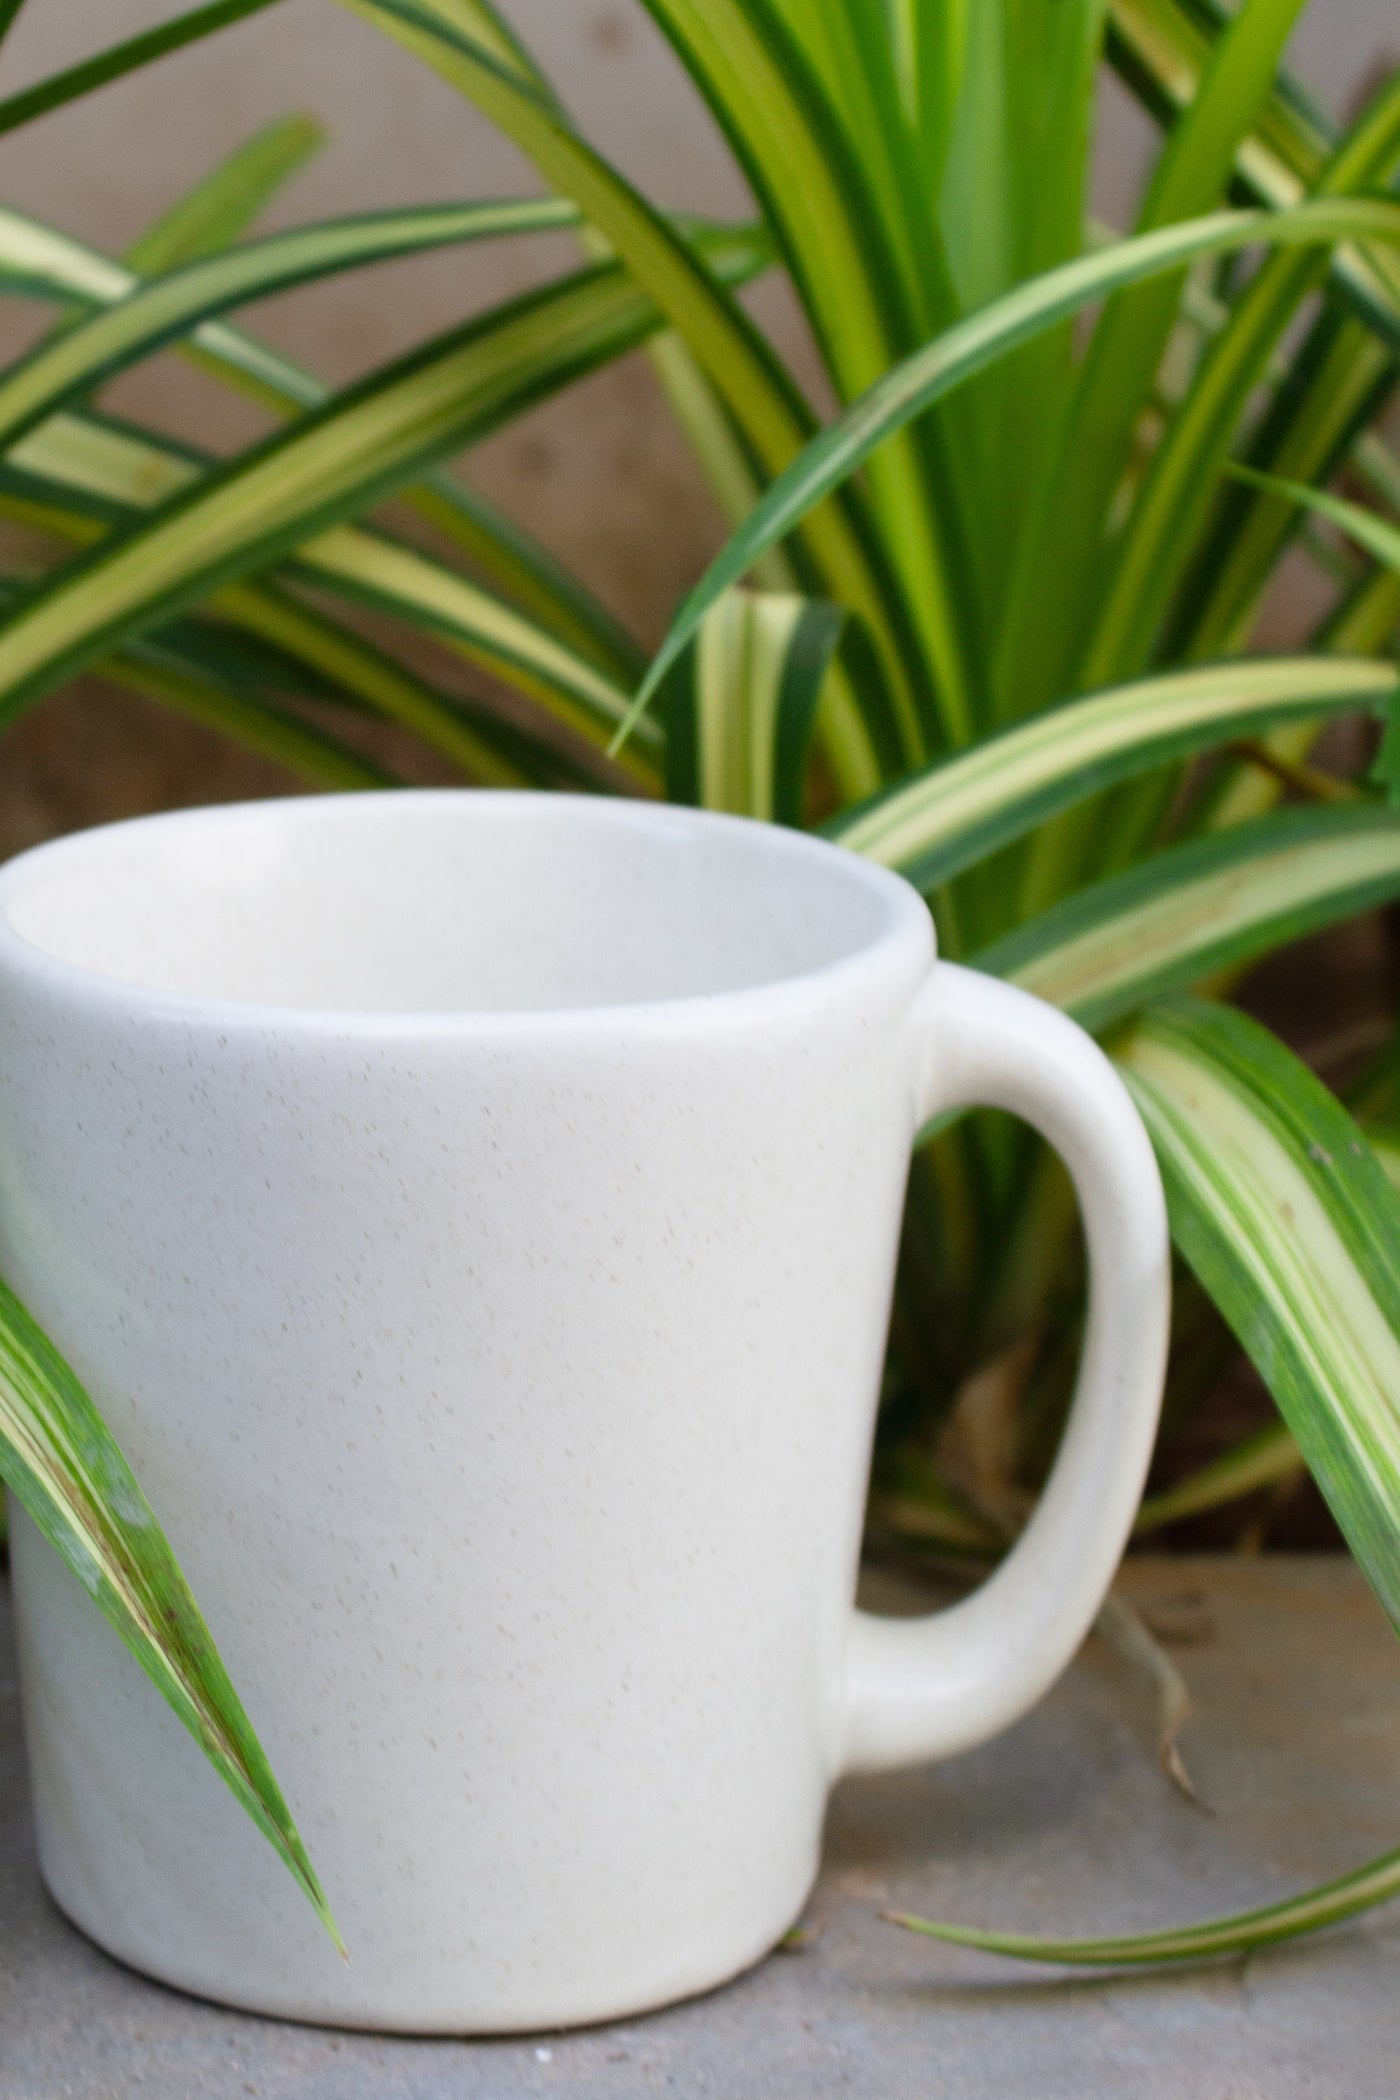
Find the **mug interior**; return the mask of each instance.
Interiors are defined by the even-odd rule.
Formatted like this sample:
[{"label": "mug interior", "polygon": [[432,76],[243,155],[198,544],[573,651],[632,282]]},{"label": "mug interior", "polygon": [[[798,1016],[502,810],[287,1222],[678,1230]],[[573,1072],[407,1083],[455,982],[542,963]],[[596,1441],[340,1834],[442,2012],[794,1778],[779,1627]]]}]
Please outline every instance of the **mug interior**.
[{"label": "mug interior", "polygon": [[854,956],[922,908],[912,890],[887,873],[798,832],[695,812],[581,797],[446,790],[295,799],[176,813],[83,832],[19,857],[0,873],[0,917],[15,936],[63,963],[151,991],[197,999],[337,1011],[479,1013],[613,1006],[719,995],[809,975]]}]

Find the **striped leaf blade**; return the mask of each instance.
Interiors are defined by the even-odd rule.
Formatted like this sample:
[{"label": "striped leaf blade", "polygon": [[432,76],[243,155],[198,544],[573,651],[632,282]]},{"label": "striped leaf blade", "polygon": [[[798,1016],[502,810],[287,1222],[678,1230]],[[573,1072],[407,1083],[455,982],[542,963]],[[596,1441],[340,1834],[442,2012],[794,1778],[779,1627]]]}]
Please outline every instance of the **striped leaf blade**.
[{"label": "striped leaf blade", "polygon": [[[1309,486],[1326,481],[1358,443],[1394,384],[1393,353],[1366,326],[1333,304],[1319,318],[1249,442],[1250,466]],[[1223,491],[1194,565],[1168,644],[1199,660],[1244,646],[1280,558],[1299,526],[1295,505],[1267,489],[1238,488]]]},{"label": "striped leaf blade", "polygon": [[418,207],[325,222],[241,243],[142,282],[118,301],[48,340],[8,368],[0,382],[0,445],[9,445],[50,414],[202,322],[237,305],[337,272],[474,240],[558,229],[578,221],[573,207],[548,199]]},{"label": "striped leaf blade", "polygon": [[[570,769],[557,752],[534,749],[537,740],[455,695],[449,695],[363,636],[265,578],[231,583],[210,595],[207,610],[281,652],[300,674],[283,690],[367,708],[404,727],[459,768],[470,782],[497,787],[545,783]],[[83,546],[161,493],[190,485],[199,468],[176,450],[159,447],[117,428],[83,419],[56,417],[16,448],[28,471],[0,473],[0,512]],[[447,596],[461,631],[455,638],[463,653],[498,668],[504,663],[492,619],[498,613],[522,627],[522,623],[474,585],[405,548],[401,568],[420,595]],[[369,542],[367,560],[378,559],[378,544],[351,527],[318,539],[328,556],[322,573],[311,549],[303,565],[311,580],[339,585],[334,552],[353,555],[360,537]],[[132,684],[131,663],[145,662],[166,644],[178,622],[129,642],[104,664],[123,682]],[[569,686],[567,652],[546,636],[543,640],[550,678]],[[163,696],[186,712],[195,695],[171,686]],[[528,660],[534,631],[511,634],[518,652]],[[598,681],[587,664],[578,667],[585,697]],[[417,613],[419,607],[400,589],[393,609]],[[614,721],[623,701],[612,697],[603,721]],[[541,679],[535,689],[553,696],[554,686]],[[259,729],[251,716],[241,727]]]},{"label": "striped leaf blade", "polygon": [[[1220,28],[1220,16],[1206,17],[1192,0],[1109,0],[1107,54],[1126,84],[1143,100],[1153,115],[1170,127],[1193,100],[1210,56],[1212,34]],[[1276,209],[1297,203],[1310,191],[1335,142],[1335,129],[1288,72],[1281,74],[1255,128],[1239,142],[1235,166],[1236,182],[1247,197]],[[1344,243],[1331,257],[1332,284],[1353,311],[1395,345],[1400,345],[1400,269],[1395,260]]]},{"label": "striped leaf blade", "polygon": [[[476,0],[339,0],[417,55],[477,106],[526,153],[550,186],[573,198],[691,350],[766,474],[778,474],[801,455],[816,422],[786,369],[736,300],[727,293],[696,248],[685,242],[613,167],[586,144],[537,85],[497,57],[482,40],[483,10]],[[923,754],[917,713],[918,659],[909,647],[906,611],[849,492],[838,491],[830,502],[819,499],[795,519],[825,596],[846,604],[863,618],[892,690],[901,698],[912,761]]]},{"label": "striped leaf blade", "polygon": [[128,269],[140,276],[159,274],[209,255],[240,237],[288,182],[323,147],[327,136],[320,122],[305,113],[292,112],[260,128],[204,175],[128,247],[123,259]]},{"label": "striped leaf blade", "polygon": [[[347,515],[385,496],[433,460],[490,429],[656,327],[656,309],[617,264],[601,264],[510,302],[391,363],[186,491],[177,491],[145,519],[68,567],[13,616],[0,633],[0,719],[7,718],[134,631],[160,622],[218,585],[275,560]],[[714,237],[715,262],[745,275],[753,252],[743,234]]]},{"label": "striped leaf blade", "polygon": [[1234,1010],[1194,999],[1153,1009],[1118,1053],[1119,1064],[1159,1153],[1175,1240],[1261,1373],[1374,1590],[1393,1621],[1400,1619],[1400,1338],[1400,1203],[1352,1118],[1323,1085],[1268,1030]]},{"label": "striped leaf blade", "polygon": [[115,1629],[262,1833],[282,1858],[342,1953],[344,1948],[322,1889],[270,1766],[151,1507],[84,1387],[7,1287],[0,1282],[0,1476]]},{"label": "striped leaf blade", "polygon": [[603,604],[530,533],[480,492],[442,470],[403,492],[398,497],[466,555],[476,569],[551,636],[588,660],[596,669],[631,691],[644,673],[646,657],[637,642]]},{"label": "striped leaf blade", "polygon": [[[309,675],[306,664],[249,633],[234,635],[211,621],[178,621],[158,635],[135,640],[95,666],[99,675],[220,733],[249,750],[281,765],[309,786],[338,792],[395,784],[391,775],[328,731],[302,718],[285,704],[285,695],[333,702],[345,698],[330,679]],[[0,576],[0,607],[12,606],[27,587],[22,581]],[[0,494],[0,516],[6,513]]]},{"label": "striped leaf blade", "polygon": [[[200,40],[276,4],[276,0],[208,0],[206,4],[184,12],[147,31],[112,46],[0,102],[0,135],[87,95],[132,72],[141,70],[172,52]],[[8,19],[0,21],[0,34],[13,16],[13,9]]]},{"label": "striped leaf blade", "polygon": [[336,792],[371,789],[396,784],[385,769],[350,749],[341,740],[296,716],[290,709],[228,677],[218,678],[181,660],[173,646],[156,649],[137,642],[96,667],[106,678],[222,735],[250,752],[279,764],[309,787]]},{"label": "striped leaf blade", "polygon": [[[1237,466],[1232,471],[1236,479],[1273,496],[1285,499],[1330,522],[1359,543],[1386,574],[1373,580],[1382,587],[1376,594],[1381,626],[1388,634],[1395,626],[1397,591],[1386,588],[1391,579],[1400,579],[1400,528],[1367,508],[1336,495],[1289,478]],[[1385,786],[1391,804],[1400,804],[1400,715],[1392,705],[1372,777]]]},{"label": "striped leaf blade", "polygon": [[820,696],[844,623],[843,609],[793,594],[733,592],[720,600],[702,626],[695,645],[679,667],[667,697],[667,788],[670,799],[793,826],[803,822],[807,760]]},{"label": "striped leaf blade", "polygon": [[978,966],[1060,1006],[1090,1030],[1099,1030],[1138,1008],[1350,915],[1400,896],[1400,817],[1385,808],[1335,806],[1284,811],[1197,838],[1088,888],[1029,922],[973,959]]},{"label": "striped leaf blade", "polygon": [[[524,530],[446,472],[437,471],[399,496],[470,556],[484,572],[556,636],[591,658],[598,667],[633,686],[646,666],[636,646],[600,604]],[[139,285],[133,272],[69,236],[0,206],[0,279],[15,288],[108,306],[128,297]],[[223,320],[199,322],[181,342],[180,349],[203,369],[279,414],[321,408],[332,391],[305,368]],[[728,233],[721,272],[732,282],[760,272],[770,260],[770,244],[758,228]],[[614,355],[630,347],[636,338],[630,327],[621,332]],[[749,248],[743,265],[729,244],[741,238]],[[578,219],[577,209],[555,200],[553,209]],[[50,431],[64,419],[60,410],[44,428]]]},{"label": "striped leaf blade", "polygon": [[[1052,472],[1041,486],[1020,551],[1007,624],[1002,640],[1009,703],[1022,712],[1072,677],[1075,638],[1105,558],[1104,522],[1129,458],[1180,305],[1180,278],[1164,275],[1111,298],[1096,326],[1078,375],[1070,410],[1059,434]],[[1140,233],[1208,211],[1220,202],[1241,140],[1266,97],[1302,0],[1247,0],[1218,41],[1190,100],[1166,140],[1137,221]],[[1046,592],[1043,579],[1053,562],[1057,590]]]},{"label": "striped leaf blade", "polygon": [[[1400,1624],[1400,1539],[1393,1516],[1400,1501],[1400,1200],[1353,1120],[1320,1082],[1260,1025],[1232,1010],[1192,999],[1155,1009],[1118,1050],[1119,1065],[1153,1138],[1166,1186],[1174,1239],[1257,1365],[1392,1623]],[[1335,1923],[1400,1894],[1399,1850],[1294,1898],[1189,1927],[1126,1936],[1067,1939],[992,1932],[900,1914],[894,1921],[929,1936],[1018,1958],[1083,1966],[1153,1965],[1247,1951]]]},{"label": "striped leaf blade", "polygon": [[1096,1938],[1062,1939],[985,1931],[901,1913],[889,1913],[891,1921],[923,1936],[1023,1960],[1084,1967],[1155,1966],[1249,1952],[1339,1923],[1400,1895],[1400,1852],[1399,1848],[1329,1882],[1282,1901],[1196,1925],[1138,1934]]},{"label": "striped leaf blade", "polygon": [[905,359],[824,429],[771,484],[751,515],[730,539],[681,606],[633,704],[636,719],[719,593],[740,581],[754,561],[794,529],[811,509],[852,475],[883,440],[987,366],[1111,291],[1174,269],[1196,256],[1229,253],[1255,244],[1313,246],[1352,236],[1400,246],[1400,205],[1383,199],[1328,197],[1275,213],[1222,212],[1132,238],[1044,273],[1000,297]]},{"label": "striped leaf blade", "polygon": [[1364,506],[1291,478],[1260,472],[1244,466],[1236,466],[1231,470],[1234,478],[1266,492],[1285,497],[1329,521],[1351,536],[1385,567],[1400,572],[1400,528]]},{"label": "striped leaf blade", "polygon": [[[809,55],[818,27],[806,10],[806,50],[779,10],[752,0],[648,0],[647,7],[676,48],[723,128],[778,240],[841,399],[851,399],[954,309],[932,215],[902,208],[914,175],[895,166],[897,127],[873,123],[857,153]],[[927,651],[946,734],[965,743],[970,730],[969,674],[949,536],[946,495],[932,450],[904,436],[881,449],[871,461],[872,509]],[[847,94],[855,94],[874,66],[857,61],[846,68]]]},{"label": "striped leaf blade", "polygon": [[[1083,657],[1084,680],[1097,683],[1129,674],[1145,662],[1214,500],[1236,431],[1278,345],[1302,303],[1326,275],[1326,254],[1306,251],[1271,254],[1234,306],[1228,324],[1210,345],[1191,386],[1152,457],[1124,529],[1109,551],[1106,580]],[[1347,134],[1319,178],[1315,202],[1386,183],[1400,161],[1400,76],[1398,72]]]},{"label": "striped leaf blade", "polygon": [[[548,704],[583,735],[602,742],[626,715],[628,694],[564,643],[484,589],[398,541],[363,527],[341,526],[319,535],[294,551],[293,567],[317,585],[330,585],[357,601],[396,614],[432,631],[451,646]],[[659,733],[639,749],[641,779],[647,780],[663,740]]]},{"label": "striped leaf blade", "polygon": [[1140,680],[1064,704],[917,776],[826,827],[837,842],[896,868],[926,890],[1092,793],[1159,764],[1298,716],[1382,705],[1398,690],[1394,666],[1365,659],[1283,657],[1243,661]]}]

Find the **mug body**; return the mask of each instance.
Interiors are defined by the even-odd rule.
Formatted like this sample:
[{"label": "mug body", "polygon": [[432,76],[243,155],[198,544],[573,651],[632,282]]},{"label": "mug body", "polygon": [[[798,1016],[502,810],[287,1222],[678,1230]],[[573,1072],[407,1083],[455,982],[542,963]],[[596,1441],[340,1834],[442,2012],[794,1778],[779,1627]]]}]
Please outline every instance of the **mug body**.
[{"label": "mug body", "polygon": [[64,1912],[115,1955],[175,1985],[266,2013],[417,2032],[519,2030],[623,2015],[712,1985],[756,1959],[790,1924],[811,1885],[840,1726],[839,1691],[914,1104],[909,1015],[933,961],[928,912],[902,881],[808,837],[730,818],[583,798],[443,791],[297,800],[161,816],[73,837],[23,856],[0,873],[0,1269],[68,1357],[125,1449],[181,1562],[298,1821],[351,1953],[344,1966],[286,1873],[74,1579],[16,1511],[13,1552],[25,1713],[43,1874]]}]

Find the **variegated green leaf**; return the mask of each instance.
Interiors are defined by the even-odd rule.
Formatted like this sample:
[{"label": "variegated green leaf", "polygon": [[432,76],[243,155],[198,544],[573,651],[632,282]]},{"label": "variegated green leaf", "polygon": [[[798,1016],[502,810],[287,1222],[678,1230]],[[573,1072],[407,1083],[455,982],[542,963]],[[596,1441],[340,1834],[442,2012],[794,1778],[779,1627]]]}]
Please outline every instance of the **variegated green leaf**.
[{"label": "variegated green leaf", "polygon": [[[602,264],[511,302],[375,372],[325,406],[164,503],[147,519],[74,563],[13,616],[0,635],[0,720],[9,716],[132,632],[152,626],[233,577],[275,561],[340,518],[386,495],[430,461],[489,431],[502,418],[615,353],[629,331],[639,341],[656,325],[655,308],[616,264]],[[715,264],[745,274],[752,252],[742,233],[710,243]]]},{"label": "variegated green leaf", "polygon": [[418,207],[311,225],[240,244],[141,283],[124,298],[47,341],[8,369],[0,383],[0,445],[8,446],[51,413],[203,321],[234,306],[330,274],[447,245],[558,228],[578,221],[574,207],[550,199]]},{"label": "variegated green leaf", "polygon": [[1134,1537],[1143,1537],[1165,1526],[1298,1477],[1305,1465],[1295,1437],[1285,1424],[1274,1421],[1185,1478],[1144,1500],[1134,1525]]},{"label": "variegated green leaf", "polygon": [[[820,77],[810,62],[813,43],[845,34],[839,10],[805,11],[801,27],[756,0],[645,0],[721,121],[782,248],[841,398],[850,400],[954,309],[934,215],[916,202],[918,170],[887,105],[882,123],[868,110],[863,153],[855,153],[830,95],[834,76]],[[930,447],[900,436],[871,460],[873,508],[891,564],[899,571],[930,664],[945,734],[952,742],[967,742],[971,727],[967,641],[948,542],[949,500]],[[872,92],[883,43],[867,33],[855,58],[835,75],[848,99]]]},{"label": "variegated green leaf", "polygon": [[1096,1030],[1149,1002],[1357,912],[1400,896],[1400,816],[1373,806],[1334,806],[1283,811],[1197,839],[1155,856],[1122,875],[1091,886],[1034,919],[974,959],[980,966],[1069,1011],[1084,1026]]},{"label": "variegated green leaf", "polygon": [[1400,1269],[1400,1203],[1353,1120],[1320,1082],[1260,1025],[1231,1009],[1189,1000],[1152,1011],[1118,1053],[1119,1063],[1159,1153],[1175,1240],[1259,1369],[1370,1582],[1393,1621],[1400,1618]]},{"label": "variegated green leaf", "polygon": [[[1096,684],[1130,674],[1146,661],[1209,512],[1237,430],[1272,355],[1307,295],[1327,275],[1324,251],[1270,254],[1234,306],[1228,324],[1212,343],[1150,461],[1124,527],[1105,552],[1107,573],[1082,662],[1084,681]],[[1386,184],[1400,160],[1400,76],[1398,72],[1356,121],[1318,177],[1315,203]]]},{"label": "variegated green leaf", "polygon": [[1199,1925],[1140,1934],[1092,1939],[1061,1939],[997,1933],[923,1919],[904,1913],[889,1913],[891,1921],[924,1936],[1024,1960],[1087,1967],[1148,1966],[1191,1961],[1251,1951],[1336,1924],[1400,1895],[1400,1848],[1305,1894]]},{"label": "variegated green leaf", "polygon": [[[332,701],[343,697],[330,680],[317,680],[296,658],[247,635],[237,635],[208,622],[183,621],[155,636],[135,640],[96,667],[102,676],[226,736],[256,754],[281,764],[310,787],[342,791],[396,784],[390,774],[327,731],[297,715],[283,700],[286,694]],[[0,578],[0,608],[11,608],[23,589],[10,579]]]},{"label": "variegated green leaf", "polygon": [[[1019,553],[1003,631],[999,639],[1007,704],[1020,714],[1054,696],[1072,678],[1078,634],[1105,564],[1104,522],[1124,471],[1180,305],[1180,279],[1165,274],[1109,300],[1080,367],[1069,411],[1058,430],[1052,466],[1035,495]],[[1240,139],[1248,132],[1271,84],[1302,0],[1247,0],[1221,35],[1155,167],[1136,226],[1139,233],[1210,210],[1221,202]],[[1046,591],[1044,578],[1053,564],[1057,589]]]},{"label": "variegated green leaf", "polygon": [[[574,199],[689,347],[766,474],[776,474],[799,457],[816,421],[794,382],[736,300],[728,296],[700,255],[568,124],[553,101],[483,42],[483,10],[475,0],[340,0],[425,61],[475,103],[528,154],[547,183]],[[854,499],[844,492],[807,506],[795,520],[825,595],[846,605],[863,619],[898,707],[909,761],[922,757],[927,743],[918,715],[919,661],[908,640],[908,615],[886,567],[874,557]]]},{"label": "variegated green leaf", "polygon": [[[1235,478],[1274,495],[1281,496],[1332,523],[1358,542],[1385,570],[1400,578],[1400,528],[1364,507],[1323,490],[1286,478],[1238,466],[1233,469]],[[1392,705],[1374,770],[1374,777],[1385,786],[1391,803],[1400,805],[1400,716]],[[1386,627],[1394,626],[1394,593],[1386,593]]]},{"label": "variegated green leaf", "polygon": [[284,186],[323,146],[327,135],[316,119],[303,113],[292,113],[264,126],[232,151],[152,223],[125,251],[123,262],[139,276],[157,275],[212,254],[242,236]]},{"label": "variegated green leaf", "polygon": [[926,890],[1089,794],[1164,762],[1300,715],[1382,705],[1397,691],[1395,667],[1362,659],[1312,657],[1249,660],[1146,679],[1067,703],[911,779],[864,808],[834,821],[827,830],[839,843],[900,870]]},{"label": "variegated green leaf", "polygon": [[[330,584],[348,596],[404,617],[434,632],[469,659],[484,664],[524,690],[542,698],[585,736],[608,737],[626,713],[627,694],[569,647],[484,589],[400,542],[361,527],[337,527],[295,550],[294,567],[316,584]],[[644,780],[662,740],[659,735],[641,750]]]},{"label": "variegated green leaf", "polygon": [[[1122,77],[1161,121],[1170,126],[1195,97],[1223,17],[1206,14],[1193,0],[1109,0],[1107,53]],[[1335,128],[1291,76],[1283,75],[1256,124],[1238,143],[1235,176],[1247,196],[1275,209],[1297,204],[1311,189],[1335,142]],[[1331,258],[1332,282],[1352,308],[1396,345],[1400,345],[1400,275],[1395,260],[1344,243]]]},{"label": "variegated green leaf", "polygon": [[[1153,1011],[1119,1050],[1119,1064],[1153,1139],[1163,1172],[1174,1239],[1255,1363],[1392,1622],[1400,1622],[1400,1357],[1400,1200],[1353,1121],[1314,1076],[1258,1024],[1227,1008],[1187,1000]],[[1301,1895],[1200,1925],[1114,1938],[1062,1939],[991,1932],[899,1914],[895,1921],[923,1934],[1023,1959],[1092,1966],[1158,1964],[1249,1950],[1320,1928],[1400,1895],[1400,1851]]]},{"label": "variegated green leaf", "polygon": [[276,0],[213,0],[177,16],[150,30],[115,45],[0,102],[0,134],[19,127],[63,105],[76,100],[179,49],[276,4]]},{"label": "variegated green leaf", "polygon": [[[433,472],[421,486],[402,491],[403,498],[460,547],[548,630],[611,676],[634,685],[645,665],[638,649],[603,607],[527,533],[446,472]],[[0,206],[0,280],[17,288],[111,306],[129,297],[140,285],[132,271],[71,237]],[[199,322],[181,342],[185,353],[224,383],[231,383],[277,413],[323,407],[332,391],[293,360],[219,319]],[[747,227],[713,235],[722,244],[721,275],[736,282],[765,268],[771,249],[762,231]],[[610,350],[599,347],[599,363],[628,349],[638,339],[633,318],[628,313]],[[545,392],[536,373],[521,407],[533,406]],[[571,362],[563,362],[556,383],[564,386],[577,374]],[[556,200],[551,209],[577,218],[576,209]],[[61,410],[35,439],[64,422]],[[152,494],[148,474],[141,483],[148,500]],[[736,242],[748,250],[743,260]]]},{"label": "variegated green leaf", "polygon": [[844,482],[882,441],[978,372],[1104,294],[1173,269],[1197,256],[1224,254],[1255,244],[1313,246],[1353,236],[1400,246],[1400,204],[1378,199],[1327,197],[1276,213],[1226,212],[1156,230],[1086,256],[1030,280],[948,330],[898,365],[822,431],[773,482],[754,511],[687,595],[633,703],[632,720],[637,718],[712,602],[742,577],[755,559],[796,527],[811,508]]},{"label": "variegated green leaf", "polygon": [[1286,497],[1329,521],[1351,536],[1382,565],[1400,573],[1400,528],[1365,507],[1304,483],[1237,465],[1231,470],[1234,478],[1262,490]]},{"label": "variegated green leaf", "polygon": [[671,684],[667,720],[667,788],[671,799],[797,826],[803,822],[806,765],[820,694],[845,619],[841,608],[791,595],[734,591],[715,605]]},{"label": "variegated green leaf", "polygon": [[[302,668],[296,691],[360,703],[411,731],[479,785],[540,785],[572,771],[558,750],[546,753],[524,732],[460,698],[446,694],[355,631],[265,580],[231,583],[210,595],[209,610],[281,650]],[[14,455],[27,471],[0,473],[0,512],[87,546],[128,510],[197,480],[198,466],[174,449],[162,449],[110,425],[58,416],[21,442]],[[417,597],[445,598],[458,624],[453,644],[476,659],[502,668],[510,661],[494,622],[499,614],[517,655],[529,658],[536,638],[544,643],[542,672],[534,689],[556,701],[554,681],[565,683],[562,711],[567,715],[589,698],[605,700],[604,724],[610,726],[624,704],[586,664],[575,666],[567,651],[471,583],[410,550],[383,543],[388,560],[398,553],[402,601],[393,608],[418,614]],[[322,537],[328,549],[324,574],[315,567],[314,550],[303,564],[311,580],[340,584],[334,561],[373,563],[378,542],[350,527]],[[117,664],[160,644],[169,626],[118,651]],[[114,504],[113,489],[124,489],[128,501]],[[576,668],[583,699],[573,692]]]},{"label": "variegated green leaf", "polygon": [[337,1946],[342,1946],[329,1906],[274,1776],[162,1531],[138,1483],[82,1385],[10,1291],[0,1282],[0,1475],[105,1615],[305,1892]]},{"label": "variegated green leaf", "polygon": [[[1363,444],[1366,427],[1394,383],[1393,355],[1368,327],[1334,303],[1325,308],[1293,358],[1269,408],[1249,437],[1251,466],[1297,481],[1324,481]],[[1280,556],[1298,530],[1299,517],[1293,504],[1269,491],[1240,487],[1222,492],[1208,532],[1195,556],[1190,588],[1184,593],[1172,640],[1191,656],[1201,660],[1245,646]]]},{"label": "variegated green leaf", "polygon": [[230,679],[214,677],[180,660],[177,649],[136,642],[97,667],[108,679],[220,734],[261,757],[273,760],[311,787],[340,792],[377,788],[396,784],[384,768],[350,749],[339,739],[294,715],[290,710]]}]

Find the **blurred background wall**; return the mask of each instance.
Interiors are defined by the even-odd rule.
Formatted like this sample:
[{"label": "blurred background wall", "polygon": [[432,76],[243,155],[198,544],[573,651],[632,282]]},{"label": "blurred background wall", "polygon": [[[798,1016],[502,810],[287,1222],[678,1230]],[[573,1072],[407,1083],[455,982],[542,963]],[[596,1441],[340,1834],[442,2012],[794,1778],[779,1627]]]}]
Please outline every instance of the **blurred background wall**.
[{"label": "blurred background wall", "polygon": [[[327,126],[327,146],[284,192],[266,226],[399,202],[525,192],[537,187],[512,149],[428,72],[329,0],[286,0],[270,12],[0,141],[0,197],[117,252],[190,183],[264,121],[292,109],[310,111]],[[718,521],[661,407],[643,360],[631,358],[477,449],[470,475],[582,573],[642,635],[652,639],[720,536]],[[86,679],[46,702],[0,744],[0,854],[77,823],[184,802],[270,791],[286,783],[273,769],[229,751],[219,740]],[[585,131],[663,204],[720,213],[744,211],[744,190],[695,95],[636,0],[504,0],[505,11],[546,67]],[[573,252],[563,242],[515,241],[383,267],[244,310],[246,322],[335,381],[378,363],[417,337],[522,288]],[[1293,41],[1293,64],[1335,113],[1351,109],[1383,66],[1400,61],[1400,0],[1312,0]],[[0,93],[12,90],[181,10],[183,0],[27,0],[0,63]],[[122,380],[108,403],[221,450],[258,431],[257,415],[167,357]],[[1106,86],[1095,204],[1102,217],[1126,225],[1150,150],[1151,130],[1113,85]],[[800,328],[777,287],[759,287],[754,306],[790,353],[801,353]],[[17,301],[0,310],[6,352],[22,343],[33,316]]]}]

